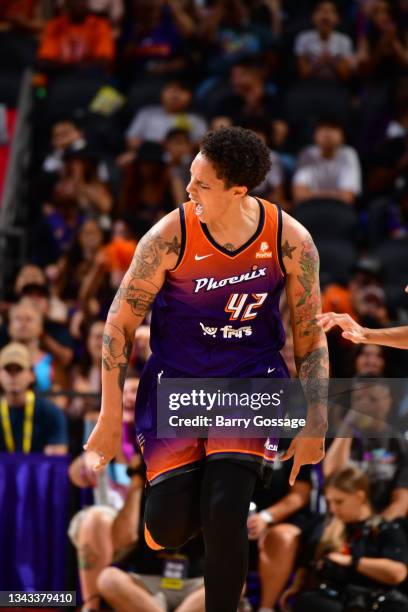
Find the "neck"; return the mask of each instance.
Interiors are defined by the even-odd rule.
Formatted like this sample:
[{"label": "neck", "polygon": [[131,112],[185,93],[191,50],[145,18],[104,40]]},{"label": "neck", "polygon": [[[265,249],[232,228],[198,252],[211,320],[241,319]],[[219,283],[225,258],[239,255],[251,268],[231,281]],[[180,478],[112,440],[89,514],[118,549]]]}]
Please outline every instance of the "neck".
[{"label": "neck", "polygon": [[25,405],[26,397],[26,391],[22,391],[24,392],[6,392],[5,395],[6,400],[8,405],[11,406],[23,406]]},{"label": "neck", "polygon": [[366,520],[372,516],[372,512],[370,507],[367,505],[363,505],[360,510],[358,514],[358,518],[357,519],[358,521],[362,521]]},{"label": "neck", "polygon": [[217,232],[228,232],[229,235],[235,235],[242,227],[243,222],[252,219],[251,213],[253,209],[253,205],[252,202],[253,198],[247,195],[241,201],[238,206],[236,201],[222,205],[217,212],[217,217],[213,219],[209,219],[206,223],[210,231]]},{"label": "neck", "polygon": [[39,346],[39,340],[37,339],[33,339],[28,341],[24,342],[25,345],[30,353],[30,354],[33,359],[37,356],[40,351]]},{"label": "neck", "polygon": [[321,30],[317,32],[319,33],[319,35],[322,40],[327,41],[332,33],[331,30]]},{"label": "neck", "polygon": [[334,158],[336,151],[335,149],[321,149],[321,154],[322,158],[326,159],[330,159]]}]

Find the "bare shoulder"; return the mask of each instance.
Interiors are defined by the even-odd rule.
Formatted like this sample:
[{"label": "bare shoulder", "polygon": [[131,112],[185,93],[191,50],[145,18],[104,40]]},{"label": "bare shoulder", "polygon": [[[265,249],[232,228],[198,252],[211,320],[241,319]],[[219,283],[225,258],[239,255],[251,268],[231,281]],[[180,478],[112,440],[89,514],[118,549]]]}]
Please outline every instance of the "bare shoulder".
[{"label": "bare shoulder", "polygon": [[282,214],[282,240],[281,244],[283,263],[288,274],[296,273],[306,258],[310,262],[315,261],[318,267],[318,253],[313,240],[308,230],[300,223],[288,214],[284,212]]},{"label": "bare shoulder", "polygon": [[160,267],[165,270],[175,267],[181,250],[181,230],[180,215],[177,208],[158,221],[141,239],[136,249],[131,268],[131,272],[132,276],[142,278],[147,274]]}]

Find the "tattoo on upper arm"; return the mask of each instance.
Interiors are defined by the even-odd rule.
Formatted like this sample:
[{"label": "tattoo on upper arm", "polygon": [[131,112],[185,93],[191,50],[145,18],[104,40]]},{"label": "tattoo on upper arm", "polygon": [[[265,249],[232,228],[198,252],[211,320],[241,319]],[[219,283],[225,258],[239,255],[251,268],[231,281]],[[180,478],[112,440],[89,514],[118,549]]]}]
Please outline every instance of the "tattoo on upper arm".
[{"label": "tattoo on upper arm", "polygon": [[155,230],[150,230],[143,238],[139,244],[129,270],[130,276],[134,279],[139,279],[148,280],[155,274],[161,263],[164,255],[173,254],[179,255],[181,247],[181,243],[176,235],[170,242],[166,240]]},{"label": "tattoo on upper arm", "polygon": [[126,335],[125,331],[107,320],[103,336],[102,355],[102,365],[105,370],[110,371],[118,368],[118,385],[120,390],[123,391],[123,388],[127,369],[133,345],[133,339]]},{"label": "tattoo on upper arm", "polygon": [[322,332],[316,320],[316,315],[319,311],[320,307],[319,268],[319,258],[317,250],[311,238],[310,237],[302,242],[302,249],[299,260],[301,273],[296,276],[302,288],[295,295],[296,300],[295,309],[295,322],[300,338]]},{"label": "tattoo on upper arm", "polygon": [[[151,280],[162,262],[163,256],[173,253],[178,255],[180,251],[181,245],[177,236],[174,236],[172,240],[168,241],[161,237],[156,230],[151,230],[142,239],[139,244],[134,256],[129,270],[115,296],[110,308],[110,314],[114,314],[118,312],[122,302],[128,303],[134,315],[143,319],[149,310],[159,289],[159,287]],[[135,281],[140,279],[152,286],[152,292],[137,288]]]},{"label": "tattoo on upper arm", "polygon": [[282,256],[285,257],[285,256],[290,258],[288,259],[292,259],[292,252],[298,247],[294,246],[290,246],[289,242],[286,240],[284,244],[282,246]]}]

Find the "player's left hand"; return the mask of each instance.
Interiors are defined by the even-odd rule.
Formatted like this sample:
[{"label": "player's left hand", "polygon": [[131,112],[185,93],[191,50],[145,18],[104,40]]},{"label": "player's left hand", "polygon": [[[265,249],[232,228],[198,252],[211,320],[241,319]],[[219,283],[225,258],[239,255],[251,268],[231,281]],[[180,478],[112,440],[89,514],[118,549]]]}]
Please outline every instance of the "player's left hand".
[{"label": "player's left hand", "polygon": [[325,440],[324,436],[318,437],[306,437],[308,436],[307,432],[302,431],[293,439],[289,447],[280,458],[280,461],[286,461],[293,457],[293,464],[289,480],[290,486],[293,486],[295,482],[301,467],[306,464],[318,464],[324,457]]}]

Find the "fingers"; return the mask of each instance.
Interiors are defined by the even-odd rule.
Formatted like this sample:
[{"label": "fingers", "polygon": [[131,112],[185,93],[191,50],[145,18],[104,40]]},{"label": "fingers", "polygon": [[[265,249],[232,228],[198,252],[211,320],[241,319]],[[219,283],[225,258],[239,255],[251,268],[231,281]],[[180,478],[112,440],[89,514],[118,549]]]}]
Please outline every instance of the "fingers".
[{"label": "fingers", "polygon": [[316,315],[316,318],[319,324],[326,333],[328,331],[337,325],[343,329],[350,329],[353,323],[353,321],[349,315],[340,313],[329,312]]},{"label": "fingers", "polygon": [[290,486],[292,486],[296,483],[295,482],[300,470],[300,464],[294,462],[292,469],[290,474],[289,481]]},{"label": "fingers", "polygon": [[290,459],[294,456],[295,452],[295,447],[294,442],[292,442],[289,447],[283,454],[279,456],[279,460],[282,461],[286,461]]},{"label": "fingers", "polygon": [[83,447],[87,454],[85,458],[85,463],[91,470],[95,471],[99,471],[103,469],[110,461],[105,457],[103,453],[94,450],[89,448],[89,444],[85,444]]}]

